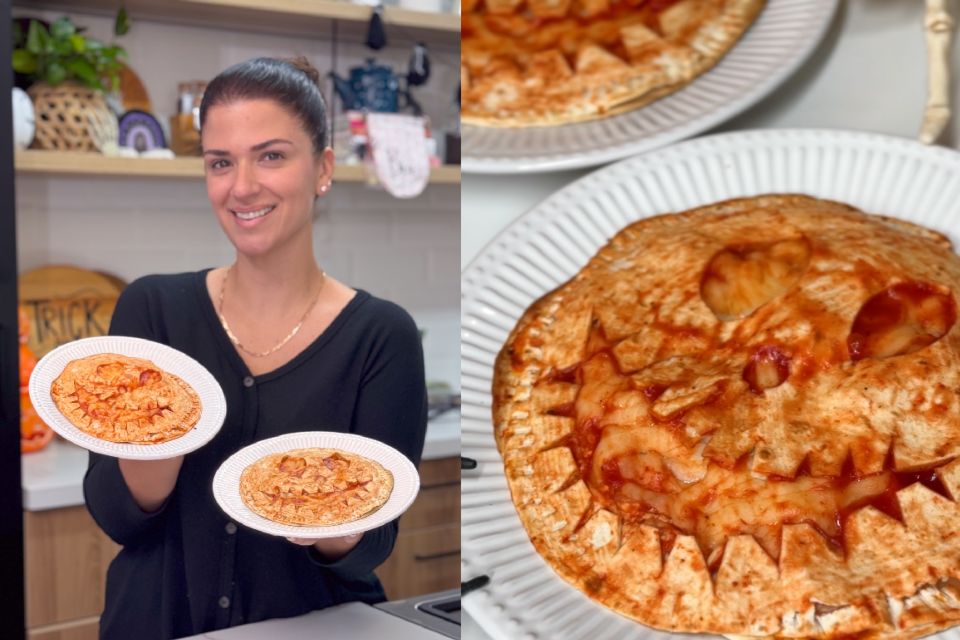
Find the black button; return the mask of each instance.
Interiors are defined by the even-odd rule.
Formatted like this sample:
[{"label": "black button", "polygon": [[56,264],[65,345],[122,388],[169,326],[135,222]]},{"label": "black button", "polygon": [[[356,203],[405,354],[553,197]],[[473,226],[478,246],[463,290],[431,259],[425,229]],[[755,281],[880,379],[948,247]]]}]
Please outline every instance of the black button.
[{"label": "black button", "polygon": [[229,607],[230,605],[230,601],[229,597],[225,596],[221,596],[218,601],[218,603],[220,607],[225,609]]},{"label": "black button", "polygon": [[235,534],[237,530],[237,526],[234,522],[229,522],[225,525],[225,529],[226,533],[231,534],[229,535]]},{"label": "black button", "polygon": [[245,387],[249,388],[253,386],[255,382],[253,378],[249,376],[248,376],[243,379],[243,383]]}]

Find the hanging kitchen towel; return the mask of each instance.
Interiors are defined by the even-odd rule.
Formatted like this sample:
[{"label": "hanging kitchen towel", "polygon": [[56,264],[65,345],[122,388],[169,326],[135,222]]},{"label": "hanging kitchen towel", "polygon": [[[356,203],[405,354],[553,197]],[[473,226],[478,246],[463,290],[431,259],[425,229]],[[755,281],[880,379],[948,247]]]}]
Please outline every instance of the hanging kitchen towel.
[{"label": "hanging kitchen towel", "polygon": [[376,6],[373,10],[369,24],[366,42],[365,44],[370,48],[374,50],[380,50],[386,45],[387,41],[382,16],[384,8],[382,3]]},{"label": "hanging kitchen towel", "polygon": [[389,193],[398,198],[411,198],[420,194],[427,185],[430,175],[430,165],[425,136],[425,126],[423,118],[414,116],[382,113],[370,113],[366,115],[369,140],[372,152],[372,160],[378,180]]}]

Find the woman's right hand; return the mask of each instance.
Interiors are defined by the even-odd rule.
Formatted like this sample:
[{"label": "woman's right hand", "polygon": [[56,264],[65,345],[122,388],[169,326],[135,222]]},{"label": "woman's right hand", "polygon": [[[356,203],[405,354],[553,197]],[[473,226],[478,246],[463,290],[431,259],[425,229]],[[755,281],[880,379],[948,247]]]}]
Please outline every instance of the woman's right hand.
[{"label": "woman's right hand", "polygon": [[173,458],[158,460],[139,460],[119,459],[119,465],[121,473],[135,501],[144,512],[150,513],[158,510],[173,490],[185,456],[178,456]]}]

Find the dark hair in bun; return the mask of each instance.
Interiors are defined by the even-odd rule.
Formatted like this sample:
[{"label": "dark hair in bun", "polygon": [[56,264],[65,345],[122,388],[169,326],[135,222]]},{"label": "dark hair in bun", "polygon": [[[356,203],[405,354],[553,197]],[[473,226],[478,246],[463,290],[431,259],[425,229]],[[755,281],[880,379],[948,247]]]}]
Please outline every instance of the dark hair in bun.
[{"label": "dark hair in bun", "polygon": [[320,74],[304,56],[289,60],[284,60],[264,57],[256,58],[231,66],[216,76],[206,87],[200,107],[200,125],[202,130],[209,109],[215,105],[250,99],[268,99],[276,101],[295,115],[312,138],[314,150],[317,154],[327,147],[327,120],[325,103],[320,90]]}]

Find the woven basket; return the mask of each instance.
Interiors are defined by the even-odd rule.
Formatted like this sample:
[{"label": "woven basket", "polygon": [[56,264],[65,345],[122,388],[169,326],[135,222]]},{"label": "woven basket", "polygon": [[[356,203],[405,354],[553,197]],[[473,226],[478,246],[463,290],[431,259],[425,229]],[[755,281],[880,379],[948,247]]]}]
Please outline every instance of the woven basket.
[{"label": "woven basket", "polygon": [[69,151],[98,151],[108,142],[117,143],[118,131],[117,119],[110,110],[101,91],[70,82],[55,86],[39,83],[29,86],[28,93],[34,101],[36,124],[36,132],[32,148]]}]

